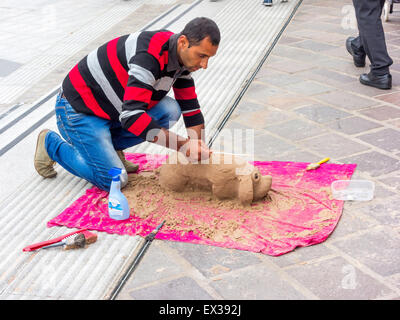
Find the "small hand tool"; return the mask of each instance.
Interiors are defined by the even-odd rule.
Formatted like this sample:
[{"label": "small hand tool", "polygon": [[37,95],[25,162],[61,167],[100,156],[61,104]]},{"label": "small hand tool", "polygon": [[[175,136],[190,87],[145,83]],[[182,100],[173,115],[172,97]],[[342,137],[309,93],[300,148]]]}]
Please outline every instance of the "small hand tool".
[{"label": "small hand tool", "polygon": [[53,247],[63,246],[65,250],[79,248],[83,248],[86,244],[86,239],[83,233],[79,233],[76,235],[71,235],[67,237],[56,243],[51,244],[40,248],[41,249],[45,249]]},{"label": "small hand tool", "polygon": [[325,158],[320,161],[316,163],[312,163],[308,165],[306,169],[307,171],[309,170],[313,170],[319,168],[321,164],[326,162],[330,160],[330,158]]},{"label": "small hand tool", "polygon": [[97,235],[96,234],[89,231],[85,228],[84,228],[69,233],[56,238],[44,241],[30,245],[24,248],[23,249],[24,252],[27,252],[36,250],[49,245],[57,243],[70,236],[75,235],[81,233],[85,236],[86,244],[94,243],[97,239]]}]

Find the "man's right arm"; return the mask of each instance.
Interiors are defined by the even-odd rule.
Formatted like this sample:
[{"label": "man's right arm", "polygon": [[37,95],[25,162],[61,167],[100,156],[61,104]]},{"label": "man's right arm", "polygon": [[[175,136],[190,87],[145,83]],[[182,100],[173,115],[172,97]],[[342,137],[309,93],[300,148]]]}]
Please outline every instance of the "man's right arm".
[{"label": "man's right arm", "polygon": [[146,53],[142,53],[134,57],[130,63],[129,77],[125,91],[120,120],[123,128],[127,130],[146,141],[154,143],[183,153],[192,159],[199,160],[203,158],[208,158],[208,150],[207,146],[199,141],[182,137],[162,127],[147,114],[147,109],[150,103],[153,90],[153,86],[160,73],[158,62],[154,60],[154,57]]}]

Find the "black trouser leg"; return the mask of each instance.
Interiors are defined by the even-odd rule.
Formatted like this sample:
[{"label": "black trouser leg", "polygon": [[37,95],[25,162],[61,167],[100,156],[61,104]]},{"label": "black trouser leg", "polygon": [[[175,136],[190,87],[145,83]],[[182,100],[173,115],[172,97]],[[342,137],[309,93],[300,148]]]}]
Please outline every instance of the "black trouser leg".
[{"label": "black trouser leg", "polygon": [[359,36],[351,43],[356,52],[363,49],[371,62],[371,73],[378,76],[389,73],[389,66],[393,64],[393,61],[388,54],[385,39],[381,18],[381,16],[383,7],[385,0],[353,0],[359,31]]}]

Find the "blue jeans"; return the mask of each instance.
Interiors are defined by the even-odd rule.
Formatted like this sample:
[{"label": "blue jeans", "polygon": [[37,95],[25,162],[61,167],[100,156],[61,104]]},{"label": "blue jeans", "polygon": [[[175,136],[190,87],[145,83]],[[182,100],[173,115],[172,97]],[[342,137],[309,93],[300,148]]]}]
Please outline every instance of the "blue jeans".
[{"label": "blue jeans", "polygon": [[[58,94],[56,102],[55,109],[57,121],[57,125],[63,139],[55,132],[49,131],[45,139],[45,146],[50,158],[58,163],[69,172],[88,181],[103,190],[109,191],[111,183],[111,178],[108,174],[109,169],[116,167],[122,168],[123,172],[121,176],[121,186],[125,186],[128,179],[126,171],[115,150],[123,150],[143,142],[144,140],[122,128],[120,121],[113,121],[86,114],[76,112],[65,98],[61,98]],[[167,129],[179,120],[181,113],[179,105],[174,99],[166,96],[155,106],[146,112],[161,126]]]}]

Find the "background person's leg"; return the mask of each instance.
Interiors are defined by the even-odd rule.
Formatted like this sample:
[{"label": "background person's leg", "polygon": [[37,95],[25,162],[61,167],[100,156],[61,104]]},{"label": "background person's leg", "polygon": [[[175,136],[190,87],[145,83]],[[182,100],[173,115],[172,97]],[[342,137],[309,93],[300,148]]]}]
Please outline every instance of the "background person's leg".
[{"label": "background person's leg", "polygon": [[353,0],[358,26],[360,36],[362,45],[371,63],[371,73],[377,76],[384,75],[389,73],[389,66],[392,65],[393,61],[388,54],[385,39],[384,31],[381,19],[382,10],[385,0]]}]

